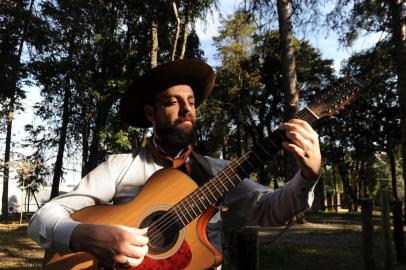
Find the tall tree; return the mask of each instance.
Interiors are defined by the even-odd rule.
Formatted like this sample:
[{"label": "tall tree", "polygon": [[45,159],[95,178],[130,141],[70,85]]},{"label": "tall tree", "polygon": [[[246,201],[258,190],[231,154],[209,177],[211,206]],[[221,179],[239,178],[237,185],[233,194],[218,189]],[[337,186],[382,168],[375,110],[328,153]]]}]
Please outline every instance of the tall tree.
[{"label": "tall tree", "polygon": [[[401,0],[399,1],[362,1],[358,0],[346,1],[337,0],[335,8],[329,15],[327,19],[332,28],[338,30],[344,44],[350,45],[359,37],[361,32],[374,33],[382,33],[382,36],[391,41],[394,45],[394,49],[390,52],[396,67],[399,101],[400,105],[401,125],[402,134],[403,178],[405,189],[406,191],[406,164],[405,160],[406,152],[406,119],[406,101],[405,97],[406,87],[406,78],[405,74],[406,68],[406,31],[405,2]],[[403,216],[406,221],[406,197],[405,195]],[[403,254],[401,259],[406,261],[405,257]],[[343,10],[349,10],[349,12],[343,12]]]},{"label": "tall tree", "polygon": [[22,57],[24,46],[27,42],[33,41],[33,30],[28,26],[32,24],[34,29],[36,28],[35,15],[33,15],[34,0],[28,1],[5,1],[0,4],[2,14],[2,19],[0,23],[0,36],[1,40],[0,47],[0,56],[2,60],[0,64],[0,81],[4,90],[0,95],[1,98],[7,97],[8,101],[5,105],[6,109],[3,117],[6,117],[6,130],[5,149],[3,167],[3,183],[2,206],[2,214],[8,216],[8,192],[11,162],[11,151],[12,129],[14,114],[18,107],[18,103],[21,98],[24,98],[24,94],[21,90],[21,81],[27,76],[23,69]]},{"label": "tall tree", "polygon": [[[389,10],[391,21],[392,38],[395,48],[393,55],[394,61],[396,65],[396,69],[398,84],[398,92],[400,104],[401,125],[402,137],[402,148],[403,164],[402,162],[404,185],[404,195],[406,192],[406,30],[405,1],[401,0],[391,1],[389,0]],[[406,194],[404,200],[404,219],[406,222]],[[406,254],[400,259],[406,262]],[[387,153],[391,155],[391,152]]]}]

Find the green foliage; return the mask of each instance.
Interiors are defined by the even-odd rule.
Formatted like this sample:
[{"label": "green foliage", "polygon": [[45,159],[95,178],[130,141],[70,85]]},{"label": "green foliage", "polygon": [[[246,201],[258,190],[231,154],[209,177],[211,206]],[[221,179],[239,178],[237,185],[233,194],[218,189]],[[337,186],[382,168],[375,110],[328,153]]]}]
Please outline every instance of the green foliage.
[{"label": "green foliage", "polygon": [[[281,63],[279,51],[279,34],[275,31],[261,33],[255,25],[255,16],[245,11],[238,11],[233,15],[222,21],[218,36],[214,38],[214,43],[218,50],[218,57],[221,63],[217,70],[217,84],[212,95],[202,109],[203,113],[199,117],[199,122],[207,128],[201,128],[199,147],[212,154],[217,155],[230,159],[235,158],[251,148],[253,144],[259,142],[281,122],[283,113],[283,96],[281,76]],[[294,39],[300,92],[303,105],[318,93],[333,78],[332,61],[322,59],[319,52],[310,46],[308,42]],[[258,174],[259,181],[267,185],[270,178],[266,175],[271,174],[276,177],[285,175],[281,168],[284,167],[280,157],[276,157],[273,161],[266,165],[265,170]]]},{"label": "green foliage", "polygon": [[326,22],[330,28],[339,33],[340,41],[347,46],[351,46],[356,39],[360,37],[363,33],[382,32],[388,32],[390,26],[388,18],[388,1],[369,1],[353,0],[349,1],[337,0],[334,8],[326,17]]}]

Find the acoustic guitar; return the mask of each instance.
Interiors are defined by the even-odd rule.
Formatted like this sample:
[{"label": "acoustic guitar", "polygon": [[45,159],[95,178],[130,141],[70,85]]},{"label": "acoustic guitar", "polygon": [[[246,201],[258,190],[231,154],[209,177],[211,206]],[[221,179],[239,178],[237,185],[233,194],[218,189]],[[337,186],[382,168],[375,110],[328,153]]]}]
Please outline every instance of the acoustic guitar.
[{"label": "acoustic guitar", "polygon": [[[227,192],[236,186],[253,171],[263,164],[281,149],[281,142],[287,140],[282,130],[275,130],[266,138],[241,157],[233,161],[219,173],[204,184],[198,187],[194,181],[182,172],[174,169],[162,169],[153,174],[148,180],[140,193],[130,203],[119,205],[99,205],[87,207],[78,211],[71,215],[72,219],[83,223],[98,224],[117,224],[140,228],[149,227],[147,234],[149,241],[149,252],[139,266],[130,269],[135,270],[153,269],[157,270],[184,269],[197,270],[214,268],[222,263],[222,254],[209,242],[206,232],[206,228],[209,221],[216,212],[215,204]],[[312,124],[325,117],[330,117],[339,111],[355,97],[358,87],[352,81],[342,82],[340,88],[331,89],[324,94],[315,99],[313,103],[296,114],[295,118],[304,120]],[[78,269],[95,270],[104,269],[94,257],[84,252],[66,254],[62,256],[54,250],[46,250],[43,264],[44,270],[55,270]]]}]

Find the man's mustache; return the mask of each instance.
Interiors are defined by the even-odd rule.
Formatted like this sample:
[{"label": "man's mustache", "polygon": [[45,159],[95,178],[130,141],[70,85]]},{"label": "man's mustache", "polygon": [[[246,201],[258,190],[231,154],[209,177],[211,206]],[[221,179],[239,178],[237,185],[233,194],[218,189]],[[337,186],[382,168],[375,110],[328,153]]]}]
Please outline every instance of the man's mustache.
[{"label": "man's mustache", "polygon": [[188,121],[192,122],[193,124],[195,123],[195,119],[190,115],[186,115],[185,117],[179,118],[175,120],[175,124],[179,124],[183,122]]}]

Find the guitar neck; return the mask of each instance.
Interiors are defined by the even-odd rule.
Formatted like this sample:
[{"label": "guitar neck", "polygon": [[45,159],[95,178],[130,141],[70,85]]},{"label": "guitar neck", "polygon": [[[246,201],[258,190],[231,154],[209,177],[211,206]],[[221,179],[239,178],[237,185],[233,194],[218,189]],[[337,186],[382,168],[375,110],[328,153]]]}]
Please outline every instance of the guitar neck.
[{"label": "guitar neck", "polygon": [[[282,142],[288,140],[285,135],[284,131],[278,129],[274,131],[260,143],[254,146],[252,150],[246,153],[241,157],[233,161],[214,177],[183,199],[173,207],[169,211],[178,228],[182,228],[188,224],[207,209],[215,205],[219,199],[223,197],[225,193],[232,189],[245,178],[249,176],[251,172],[264,165],[266,161],[273,157],[282,147]],[[294,118],[304,120],[311,124],[315,122],[319,118],[310,109],[306,108],[296,114]]]}]

